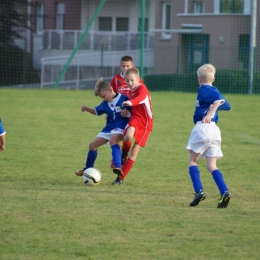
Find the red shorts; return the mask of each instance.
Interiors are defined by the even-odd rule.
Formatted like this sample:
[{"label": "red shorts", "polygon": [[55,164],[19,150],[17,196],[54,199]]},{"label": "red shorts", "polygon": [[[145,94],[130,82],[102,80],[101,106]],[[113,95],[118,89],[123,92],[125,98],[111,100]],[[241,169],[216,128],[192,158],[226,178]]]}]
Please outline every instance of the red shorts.
[{"label": "red shorts", "polygon": [[124,135],[125,135],[127,131],[130,126],[135,127],[135,132],[134,134],[135,142],[142,147],[145,147],[146,144],[150,135],[151,131],[148,130],[141,127],[136,126],[127,124],[127,125],[124,130]]}]

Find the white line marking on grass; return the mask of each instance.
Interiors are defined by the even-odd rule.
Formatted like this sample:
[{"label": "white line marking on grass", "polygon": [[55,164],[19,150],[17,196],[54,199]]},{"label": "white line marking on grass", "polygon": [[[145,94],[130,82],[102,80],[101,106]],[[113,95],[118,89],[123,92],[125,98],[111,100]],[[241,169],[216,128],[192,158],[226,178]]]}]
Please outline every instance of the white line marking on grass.
[{"label": "white line marking on grass", "polygon": [[235,133],[242,138],[243,138],[255,144],[259,144],[258,145],[260,144],[260,140],[248,135],[244,133]]}]

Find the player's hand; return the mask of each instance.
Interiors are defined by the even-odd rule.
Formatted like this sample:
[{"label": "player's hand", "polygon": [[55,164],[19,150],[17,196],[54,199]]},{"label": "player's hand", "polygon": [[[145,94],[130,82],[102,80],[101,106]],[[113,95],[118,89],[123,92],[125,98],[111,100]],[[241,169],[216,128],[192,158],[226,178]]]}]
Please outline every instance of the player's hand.
[{"label": "player's hand", "polygon": [[127,113],[128,113],[127,108],[126,110],[125,108],[121,110],[121,116],[126,117]]},{"label": "player's hand", "polygon": [[122,106],[132,106],[132,103],[129,101],[124,101],[122,104]]},{"label": "player's hand", "polygon": [[87,111],[87,108],[84,104],[81,108],[81,110],[82,112]]},{"label": "player's hand", "polygon": [[204,123],[211,123],[211,118],[213,118],[209,115],[206,115],[202,120],[201,122]]}]

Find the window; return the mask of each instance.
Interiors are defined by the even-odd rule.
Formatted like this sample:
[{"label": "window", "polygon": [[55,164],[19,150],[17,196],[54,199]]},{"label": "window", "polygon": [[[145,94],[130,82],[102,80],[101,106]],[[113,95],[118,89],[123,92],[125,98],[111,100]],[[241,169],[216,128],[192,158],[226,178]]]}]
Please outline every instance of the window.
[{"label": "window", "polygon": [[63,30],[64,28],[64,22],[65,8],[65,4],[61,2],[59,2],[58,4],[57,2],[56,13],[56,29],[59,30]]},{"label": "window", "polygon": [[112,31],[112,17],[99,17],[99,31]]},{"label": "window", "polygon": [[38,3],[36,9],[37,14],[36,17],[37,15],[36,22],[36,33],[39,33],[43,31],[44,29],[44,7],[43,3]]},{"label": "window", "polygon": [[[162,4],[162,29],[171,29],[171,3],[168,3],[166,2]],[[163,38],[170,39],[171,37],[171,33],[163,33]]]},{"label": "window", "polygon": [[[145,18],[145,26],[144,31],[147,32],[148,32],[149,28],[148,27],[148,18]],[[141,20],[143,19],[139,18],[138,23],[138,29],[139,33],[141,30],[141,25],[142,21]]]},{"label": "window", "polygon": [[204,12],[204,3],[202,2],[194,2],[194,12],[195,14],[199,14]]},{"label": "window", "polygon": [[116,31],[128,31],[129,29],[129,19],[127,18],[116,18]]},{"label": "window", "polygon": [[220,0],[220,13],[243,13],[244,11],[244,0]]}]

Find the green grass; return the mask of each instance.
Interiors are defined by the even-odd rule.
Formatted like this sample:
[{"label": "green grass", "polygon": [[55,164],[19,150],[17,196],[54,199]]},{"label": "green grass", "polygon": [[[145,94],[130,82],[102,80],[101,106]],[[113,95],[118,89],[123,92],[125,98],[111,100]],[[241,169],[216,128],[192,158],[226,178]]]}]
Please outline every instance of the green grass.
[{"label": "green grass", "polygon": [[219,126],[222,132],[222,148],[224,156],[218,163],[233,196],[227,209],[217,209],[219,194],[210,174],[206,170],[205,161],[201,160],[199,165],[207,199],[194,208],[188,206],[194,195],[187,168],[188,154],[185,147],[193,125],[192,119],[196,95],[187,93],[161,92],[151,92],[155,118],[153,131],[146,148],[142,149],[132,170],[122,186],[112,186],[111,182],[116,178],[109,167],[111,156],[109,146],[101,146],[95,166],[101,170],[103,177],[101,184],[95,187],[84,186],[81,178],[74,175],[74,171],[83,167],[89,143],[101,129],[105,122],[104,117],[96,117],[80,111],[82,103],[93,107],[102,101],[90,91],[38,90],[0,89],[0,115],[7,132],[6,150],[0,153],[0,224],[0,260],[71,259],[236,259],[258,259],[260,251],[259,247],[260,241],[259,209],[260,193],[259,157],[260,147],[260,96],[250,95],[225,95],[232,107],[232,112],[221,112]]}]

